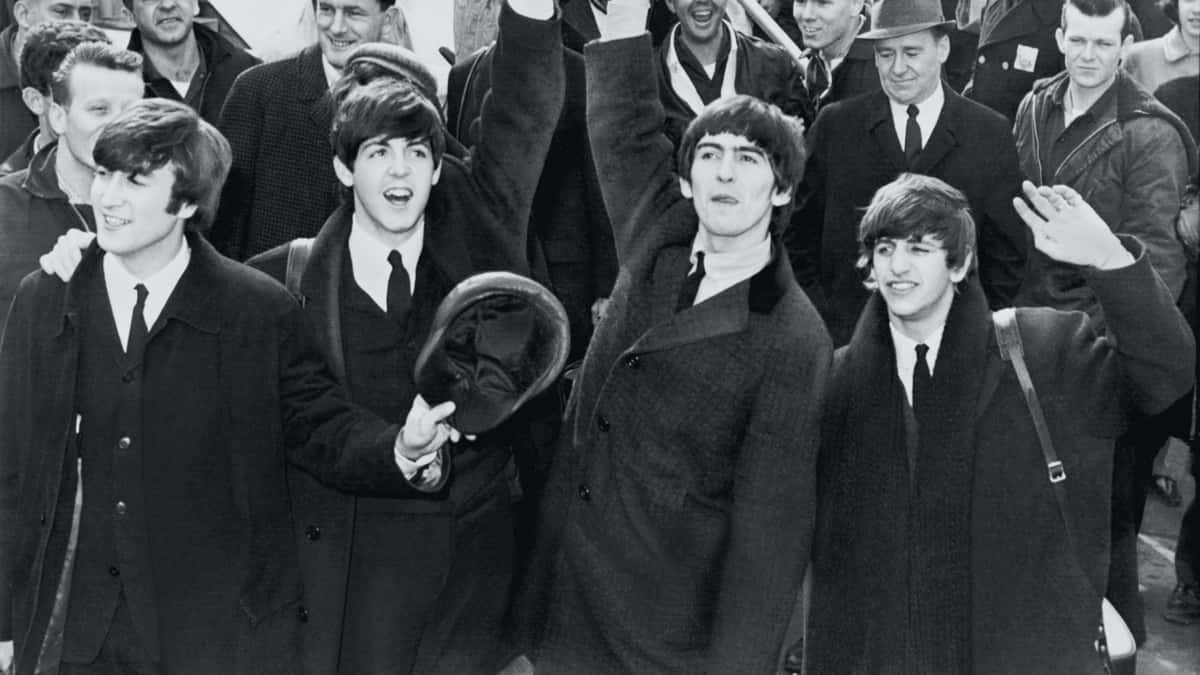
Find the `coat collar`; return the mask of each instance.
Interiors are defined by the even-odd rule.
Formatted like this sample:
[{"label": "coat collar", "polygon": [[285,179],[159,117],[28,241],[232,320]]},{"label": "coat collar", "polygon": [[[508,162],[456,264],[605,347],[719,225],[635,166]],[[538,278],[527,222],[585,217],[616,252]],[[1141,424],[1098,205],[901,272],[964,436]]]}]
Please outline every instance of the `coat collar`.
[{"label": "coat collar", "polygon": [[27,174],[22,184],[23,188],[35,197],[47,200],[68,200],[67,196],[59,185],[55,166],[57,149],[57,142],[51,142],[36,153],[30,162]]},{"label": "coat collar", "polygon": [[[185,236],[191,249],[191,258],[187,268],[171,295],[156,324],[158,331],[171,319],[179,320],[201,331],[214,334],[220,332],[221,318],[220,299],[224,297],[223,288],[224,278],[220,271],[221,266],[228,263],[202,236],[189,231]],[[90,288],[96,287],[103,275],[101,262],[104,254],[95,240],[85,252],[75,273],[64,288],[63,319],[60,324],[59,335],[67,323],[77,324],[80,310]]]},{"label": "coat collar", "polygon": [[1057,26],[1062,4],[1061,0],[1022,0],[1004,11],[987,26],[982,27],[979,49],[997,43],[1028,36],[1030,41],[1042,39],[1038,34],[1047,26]]}]

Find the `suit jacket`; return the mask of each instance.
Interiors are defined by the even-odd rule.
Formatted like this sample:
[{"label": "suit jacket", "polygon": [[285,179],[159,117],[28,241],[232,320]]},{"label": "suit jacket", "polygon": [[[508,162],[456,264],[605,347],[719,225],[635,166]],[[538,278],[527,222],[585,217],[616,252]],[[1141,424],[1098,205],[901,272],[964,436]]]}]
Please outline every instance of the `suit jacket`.
[{"label": "suit jacket", "polygon": [[979,276],[992,307],[1009,305],[1022,280],[1027,248],[1026,230],[1009,201],[1020,192],[1021,177],[1015,145],[1006,120],[998,114],[943,87],[946,101],[939,119],[915,165],[909,167],[895,131],[886,94],[882,90],[823,108],[808,135],[809,155],[798,201],[801,211],[786,235],[796,277],[821,311],[836,345],[846,343],[868,295],[855,264],[859,255],[858,230],[861,215],[876,190],[907,171],[936,177],[966,193],[976,223]]},{"label": "suit jacket", "polygon": [[588,46],[589,123],[605,195],[613,220],[622,268],[607,316],[599,325],[576,384],[546,499],[537,574],[527,590],[525,610],[548,619],[535,662],[539,673],[774,673],[808,552],[812,513],[814,442],[831,347],[820,322],[779,255],[757,275],[693,307],[674,313],[698,222],[693,204],[680,194],[671,145],[661,132],[662,114],[651,67],[649,36]]},{"label": "suit jacket", "polygon": [[971,81],[963,92],[965,96],[990,108],[1013,120],[1020,102],[1036,80],[1053,75],[1064,69],[1064,59],[1055,39],[1055,30],[1059,26],[1062,0],[1018,0],[1012,3],[999,0],[988,5],[980,21],[980,30],[975,69]]},{"label": "suit jacket", "polygon": [[[395,464],[392,446],[399,429],[350,406],[330,375],[297,302],[284,288],[262,274],[223,258],[199,236],[188,235],[193,257],[149,338],[171,331],[172,345],[219,370],[220,390],[190,393],[175,404],[169,397],[156,397],[156,406],[170,413],[144,420],[143,434],[158,438],[215,419],[218,428],[205,431],[226,443],[211,450],[218,467],[170,466],[143,478],[147,513],[163,522],[189,522],[186,528],[163,527],[150,542],[163,662],[172,673],[298,673],[299,626],[305,620],[284,468],[289,459],[342,489],[384,496],[414,492]],[[81,289],[102,283],[101,251],[93,244],[68,284],[38,271],[26,277],[15,299],[0,354],[0,640],[15,639],[17,674],[32,674],[63,565],[64,543],[49,541],[53,522],[72,514],[56,511],[63,470],[72,448],[79,354]],[[189,481],[226,476],[233,508],[208,508],[181,498]],[[212,575],[207,562],[215,555],[240,575]]]},{"label": "suit jacket", "polygon": [[[495,91],[482,106],[483,125],[491,132],[480,140],[469,161],[443,156],[441,176],[426,207],[423,251],[418,268],[406,339],[419,351],[442,299],[456,284],[477,273],[496,269],[528,274],[524,245],[536,187],[562,102],[563,79],[558,30],[547,30],[542,22],[518,21],[506,4],[496,47]],[[502,428],[455,447],[446,486],[433,494],[412,495],[389,506],[396,519],[388,540],[379,546],[395,546],[397,559],[418,560],[419,569],[459,574],[439,581],[446,586],[496,577],[488,605],[508,606],[513,563],[511,559],[456,559],[453,547],[434,547],[433,542],[460,536],[482,538],[471,525],[501,507],[489,497],[501,490],[507,508],[506,466],[512,455],[512,428]],[[335,672],[340,647],[356,507],[354,496],[327,487],[294,469],[289,474],[306,599],[310,609],[310,624],[306,627],[305,660],[311,673]],[[306,314],[317,329],[319,343],[336,376],[353,394],[356,385],[346,372],[345,345],[356,337],[342,332],[344,263],[353,209],[344,205],[329,218],[316,237],[300,286]],[[420,636],[413,672],[473,672],[499,653],[502,630],[498,619],[486,635],[430,630]],[[287,244],[252,259],[250,263],[279,280],[286,278]],[[439,582],[422,573],[400,584],[394,602],[405,603]],[[440,606],[430,613],[469,615],[487,608]],[[433,625],[470,631],[469,622],[429,622]],[[406,381],[409,402],[417,391],[412,379]],[[414,548],[413,541],[430,544]],[[493,673],[504,664],[492,664]]]},{"label": "suit jacket", "polygon": [[[1012,364],[1002,359],[985,299],[971,281],[954,296],[933,375],[934,406],[947,413],[927,436],[944,452],[919,456],[911,479],[904,441],[895,439],[904,395],[898,376],[885,303],[873,294],[850,344],[837,352],[820,460],[818,527],[813,549],[812,592],[806,644],[806,672],[836,675],[845,673],[967,672],[985,675],[1015,673],[1101,673],[1102,662],[1093,648],[1108,571],[1113,443],[1135,415],[1162,411],[1191,385],[1195,352],[1186,324],[1135,238],[1122,237],[1136,263],[1118,270],[1087,270],[1087,282],[1103,303],[1108,320],[1106,331],[1084,313],[1032,308],[1016,312],[1024,351],[1066,479],[1064,484],[1076,548],[1070,548],[1036,432]],[[938,634],[909,634],[911,611],[923,608],[962,619]],[[913,654],[935,654],[950,642],[965,644],[955,667],[923,668]],[[948,460],[958,462],[961,481],[953,485],[936,480],[934,469]],[[948,490],[962,493],[962,504],[953,512],[935,508]],[[954,593],[945,593],[946,577],[966,575]]]},{"label": "suit jacket", "polygon": [[312,45],[290,59],[252,67],[237,78],[225,102],[218,126],[232,146],[233,164],[222,194],[219,215],[209,235],[217,249],[239,261],[295,238],[314,236],[328,215],[337,207],[340,187],[332,167],[333,150],[328,141],[333,112],[319,46]]}]

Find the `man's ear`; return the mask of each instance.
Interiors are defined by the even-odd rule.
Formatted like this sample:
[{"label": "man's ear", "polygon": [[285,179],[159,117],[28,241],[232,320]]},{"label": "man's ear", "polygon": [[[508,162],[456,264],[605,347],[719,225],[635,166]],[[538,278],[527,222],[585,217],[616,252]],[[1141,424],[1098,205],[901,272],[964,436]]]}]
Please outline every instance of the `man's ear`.
[{"label": "man's ear", "polygon": [[174,215],[184,220],[191,218],[196,212],[198,208],[197,204],[190,202],[184,202],[178,209]]},{"label": "man's ear", "polygon": [[781,207],[786,205],[792,201],[793,190],[791,189],[781,191],[777,188],[773,190],[771,198],[771,204],[775,207]]},{"label": "man's ear", "polygon": [[965,279],[971,266],[974,256],[974,251],[968,247],[964,258],[958,266],[950,270],[950,279],[953,283],[957,284]]},{"label": "man's ear", "polygon": [[689,180],[682,177],[679,177],[681,193],[685,198],[692,199],[694,195],[692,189],[691,185]]},{"label": "man's ear", "polygon": [[411,36],[406,18],[398,5],[394,5],[386,9],[381,34],[381,42],[398,45],[410,50],[413,49]]},{"label": "man's ear", "polygon": [[1122,41],[1120,52],[1120,58],[1123,63],[1126,60],[1129,50],[1134,43],[1134,39],[1133,35],[1126,35]]},{"label": "man's ear", "polygon": [[431,181],[431,185],[436,185],[440,179],[441,170],[444,162],[444,157],[442,162],[440,160],[433,170]]},{"label": "man's ear", "polygon": [[21,91],[21,97],[26,107],[36,116],[40,117],[47,112],[48,105],[48,101],[46,97],[34,87],[24,87]]},{"label": "man's ear", "polygon": [[61,136],[65,134],[67,123],[66,121],[67,113],[64,107],[60,104],[51,100],[46,110],[49,123],[51,128],[57,136]]},{"label": "man's ear", "polygon": [[949,35],[942,34],[937,37],[937,44],[936,46],[939,63],[944,64],[946,63],[950,54],[951,48]]},{"label": "man's ear", "polygon": [[1055,39],[1060,52],[1065,55],[1066,51],[1065,35],[1062,27],[1061,26],[1055,29]]},{"label": "man's ear", "polygon": [[14,19],[21,30],[28,31],[31,27],[29,24],[29,16],[31,11],[27,4],[27,0],[17,0],[13,6],[12,13]]},{"label": "man's ear", "polygon": [[354,180],[353,171],[343,163],[339,157],[335,156],[333,159],[333,167],[339,181],[347,188],[353,188]]}]

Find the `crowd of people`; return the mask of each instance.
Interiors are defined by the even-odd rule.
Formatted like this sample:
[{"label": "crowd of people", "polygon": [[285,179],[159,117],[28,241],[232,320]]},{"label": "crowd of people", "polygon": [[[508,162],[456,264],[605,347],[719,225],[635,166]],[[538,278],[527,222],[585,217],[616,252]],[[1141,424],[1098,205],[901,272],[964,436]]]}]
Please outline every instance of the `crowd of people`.
[{"label": "crowd of people", "polygon": [[[1173,436],[1189,443],[1195,477],[1195,411],[1200,83],[1200,0],[795,0],[761,0],[747,13],[738,0],[504,0],[492,45],[455,58],[444,100],[430,68],[402,44],[413,23],[392,0],[313,0],[318,40],[292,57],[266,64],[197,20],[199,0],[123,0],[136,27],[125,47],[91,24],[92,0],[5,0],[13,23],[0,32],[0,385],[0,667],[19,675],[339,673],[1103,673],[1110,667],[1100,600],[1108,598],[1140,644],[1148,610],[1179,624],[1200,623],[1200,507],[1187,505],[1175,555],[1176,585],[1165,608],[1142,606],[1136,540],[1148,494],[1180,499],[1163,457]],[[498,424],[475,427],[463,401],[431,399],[422,368],[463,282],[489,271],[508,271],[539,281],[561,302],[572,362],[552,386]],[[746,15],[775,17],[779,32],[746,22]],[[783,32],[799,51],[763,39]]]}]

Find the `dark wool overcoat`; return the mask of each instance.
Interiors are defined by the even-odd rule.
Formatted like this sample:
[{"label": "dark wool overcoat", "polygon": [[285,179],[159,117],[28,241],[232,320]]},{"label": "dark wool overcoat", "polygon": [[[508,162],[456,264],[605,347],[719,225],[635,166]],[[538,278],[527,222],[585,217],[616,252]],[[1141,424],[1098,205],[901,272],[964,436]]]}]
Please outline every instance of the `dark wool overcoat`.
[{"label": "dark wool overcoat", "polygon": [[[486,99],[481,115],[487,134],[479,140],[468,163],[446,155],[425,212],[423,253],[417,267],[412,308],[405,331],[407,362],[379,376],[403,378],[401,389],[409,403],[416,394],[413,366],[441,301],[457,283],[478,272],[498,270],[528,273],[524,243],[536,186],[562,101],[562,72],[557,23],[522,19],[505,6],[496,49],[495,92]],[[455,446],[447,486],[433,494],[410,495],[387,506],[386,540],[376,544],[394,551],[396,567],[371,571],[394,598],[428,617],[425,629],[411,636],[413,673],[497,672],[504,664],[494,662],[501,654],[501,618],[508,607],[513,573],[513,535],[511,522],[481,533],[480,528],[508,516],[507,464],[512,457],[511,439],[504,429]],[[309,621],[305,628],[304,656],[310,673],[332,673],[338,667],[357,500],[294,468],[289,473]],[[347,373],[347,347],[361,338],[342,331],[345,267],[353,207],[342,206],[328,220],[316,237],[300,288],[318,340],[336,375],[354,397],[364,384]],[[282,281],[286,275],[287,245],[253,258],[250,263]],[[455,585],[476,587],[471,602],[455,604]],[[403,569],[410,577],[396,579]]]},{"label": "dark wool overcoat", "polygon": [[662,112],[656,89],[649,36],[588,45],[589,127],[622,264],[608,316],[600,322],[574,389],[545,504],[538,572],[525,598],[549,623],[535,653],[538,673],[774,673],[807,559],[814,508],[814,466],[820,407],[831,354],[830,342],[814,309],[794,282],[775,240],[773,260],[761,272],[697,305],[675,313],[698,223],[694,205],[680,193],[671,144],[661,132]]},{"label": "dark wool overcoat", "polygon": [[807,136],[809,154],[804,177],[797,199],[800,211],[787,232],[789,250],[797,279],[821,312],[836,346],[847,342],[868,295],[856,264],[859,255],[858,230],[861,216],[876,190],[906,171],[936,177],[961,190],[967,198],[977,226],[979,274],[990,304],[995,308],[1011,304],[1023,277],[1027,248],[1027,230],[1012,207],[1011,199],[1019,193],[1021,180],[1016,150],[1008,122],[1002,116],[957,94],[944,84],[945,104],[937,122],[915,163],[910,167],[894,127],[887,94],[878,91],[824,107]]},{"label": "dark wool overcoat", "polygon": [[977,675],[1101,673],[1101,662],[1093,649],[1107,577],[1113,443],[1133,414],[1161,411],[1192,385],[1194,346],[1190,331],[1135,238],[1123,240],[1137,261],[1126,268],[1084,273],[1109,319],[1104,333],[1085,313],[1036,308],[1017,311],[1025,357],[1066,475],[1067,502],[1077,548],[1070,547],[1035,429],[1012,364],[1001,359],[986,301],[973,280],[960,287],[950,312],[932,375],[937,424],[921,430],[914,474],[910,473],[905,433],[905,394],[898,376],[886,308],[879,295],[872,295],[850,344],[838,351],[820,460],[818,526],[814,544],[812,602],[808,621],[806,672],[817,674],[970,672]]},{"label": "dark wool overcoat", "polygon": [[1060,22],[1063,0],[1020,0],[1016,2],[997,2],[988,4],[981,17],[976,62],[972,79],[964,91],[964,95],[1002,114],[1010,120],[1014,119],[1021,100],[1031,89],[1036,80],[1053,75],[1064,69],[1064,59],[1055,39],[1055,31]]},{"label": "dark wool overcoat", "polygon": [[[143,405],[155,413],[145,415],[141,432],[148,439],[178,439],[143,452],[143,492],[162,661],[167,672],[196,675],[298,673],[301,588],[285,473],[289,459],[343,488],[368,494],[401,495],[415,491],[396,466],[392,448],[399,429],[351,406],[331,376],[298,303],[285,288],[261,273],[222,257],[199,236],[189,235],[191,261],[149,336],[146,371],[153,372],[157,354],[208,364],[216,373],[201,389],[191,382],[176,382],[175,391],[142,391]],[[72,517],[69,509],[57,510],[65,463],[74,445],[77,382],[84,290],[103,283],[100,249],[91,246],[68,284],[39,271],[24,278],[0,345],[0,640],[15,639],[17,675],[32,675],[63,566],[65,541],[52,541],[55,520]],[[168,372],[146,379],[169,384]],[[208,495],[198,502],[181,495]]]},{"label": "dark wool overcoat", "polygon": [[334,111],[318,45],[312,45],[291,58],[250,68],[237,78],[226,100],[217,126],[230,142],[234,161],[222,195],[218,217],[208,237],[223,254],[242,260],[298,237],[313,237],[338,204],[340,186],[332,168],[333,151],[329,138]]}]

